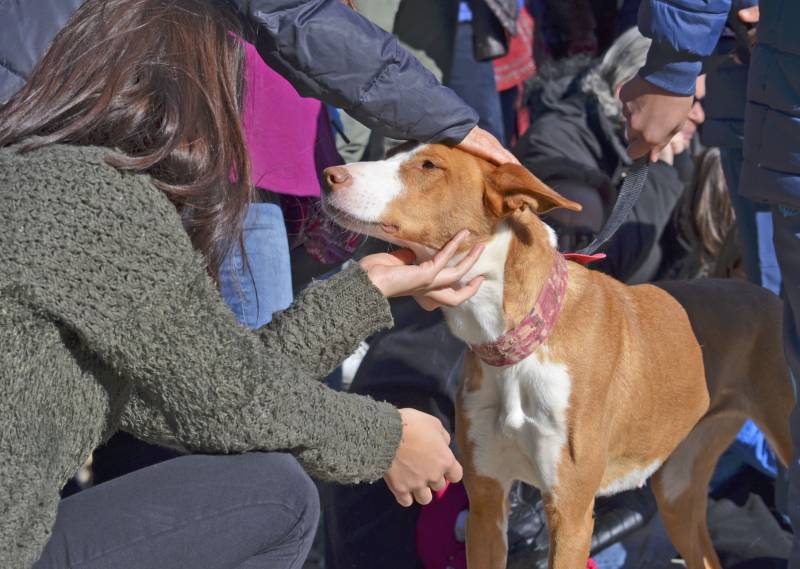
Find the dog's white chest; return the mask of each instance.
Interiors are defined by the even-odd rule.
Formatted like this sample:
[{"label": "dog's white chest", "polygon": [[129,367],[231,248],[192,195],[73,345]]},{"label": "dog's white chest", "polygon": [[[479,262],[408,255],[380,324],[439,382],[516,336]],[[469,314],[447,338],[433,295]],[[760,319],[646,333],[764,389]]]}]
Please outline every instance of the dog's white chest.
[{"label": "dog's white chest", "polygon": [[551,360],[544,345],[536,353],[516,365],[503,368],[492,367],[482,363],[483,378],[479,389],[463,395],[463,410],[470,423],[468,436],[474,447],[474,464],[479,474],[501,480],[522,480],[546,491],[555,487],[558,477],[558,468],[567,440],[567,414],[571,384],[571,379],[566,365]]}]

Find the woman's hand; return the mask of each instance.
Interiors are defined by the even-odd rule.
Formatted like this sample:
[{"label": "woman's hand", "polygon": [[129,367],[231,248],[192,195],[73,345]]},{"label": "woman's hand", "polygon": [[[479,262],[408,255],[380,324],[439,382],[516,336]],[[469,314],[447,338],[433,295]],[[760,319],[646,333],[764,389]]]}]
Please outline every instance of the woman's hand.
[{"label": "woman's hand", "polygon": [[485,246],[477,245],[455,266],[450,267],[449,263],[457,252],[460,245],[469,235],[469,231],[462,231],[431,259],[418,265],[414,265],[415,255],[410,249],[401,249],[388,253],[382,253],[365,256],[359,263],[366,270],[371,281],[386,297],[413,296],[425,310],[432,310],[440,306],[457,306],[472,297],[478,290],[484,279],[481,275],[474,278],[466,285],[459,287],[458,283],[476,263]]},{"label": "woman's hand", "polygon": [[456,147],[496,164],[513,163],[519,164],[517,158],[510,152],[497,140],[495,136],[476,125]]},{"label": "woman's hand", "polygon": [[400,505],[407,507],[412,505],[415,500],[422,505],[430,503],[432,499],[431,490],[438,491],[445,487],[446,481],[457,482],[461,480],[463,473],[462,468],[449,448],[450,436],[437,418],[413,409],[400,409],[403,426],[402,438],[394,459],[384,479]]}]

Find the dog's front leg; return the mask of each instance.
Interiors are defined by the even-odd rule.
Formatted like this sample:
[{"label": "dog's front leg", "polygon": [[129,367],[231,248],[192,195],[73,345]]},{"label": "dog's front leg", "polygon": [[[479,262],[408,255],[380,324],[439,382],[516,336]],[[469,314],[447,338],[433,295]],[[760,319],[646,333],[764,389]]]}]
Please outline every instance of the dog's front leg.
[{"label": "dog's front leg", "polygon": [[464,476],[463,480],[470,503],[466,531],[467,564],[469,569],[505,569],[507,562],[507,539],[508,493],[510,481],[501,481],[477,474],[474,464],[474,445],[468,438],[469,420],[463,412],[462,402],[459,396],[456,409],[456,434]]},{"label": "dog's front leg", "polygon": [[589,557],[593,527],[594,495],[576,495],[560,496],[556,493],[544,496],[544,501],[548,524],[550,542],[549,565],[550,569],[580,569],[585,568]]},{"label": "dog's front leg", "polygon": [[493,479],[466,473],[469,468],[465,464],[465,482],[470,504],[466,530],[467,564],[469,569],[505,569],[507,562],[507,530],[508,502],[507,497],[508,485]]},{"label": "dog's front leg", "polygon": [[457,422],[457,434],[464,473],[463,481],[469,498],[469,513],[467,519],[466,534],[467,564],[469,569],[505,569],[507,562],[507,541],[508,493],[510,482],[502,482],[489,477],[481,476],[475,470],[472,453],[473,449],[472,445],[464,435],[469,423],[463,416],[459,416]]}]

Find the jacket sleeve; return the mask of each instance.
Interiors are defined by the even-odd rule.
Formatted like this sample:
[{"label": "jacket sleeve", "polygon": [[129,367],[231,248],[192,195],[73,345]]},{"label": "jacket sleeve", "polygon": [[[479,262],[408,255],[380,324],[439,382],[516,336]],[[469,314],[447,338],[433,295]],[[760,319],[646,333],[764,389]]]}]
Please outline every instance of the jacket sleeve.
[{"label": "jacket sleeve", "polygon": [[400,46],[394,37],[337,0],[234,0],[239,12],[254,27],[256,47],[266,62],[294,85],[301,95],[318,98],[347,112],[362,123],[386,136],[430,142],[459,143],[478,122],[477,114],[453,92],[440,84],[434,76]]},{"label": "jacket sleeve", "polygon": [[642,34],[653,40],[645,65],[638,74],[652,84],[679,95],[690,95],[694,93],[696,77],[701,73],[702,59],[712,54],[719,40],[731,7],[731,0],[643,0],[639,10],[638,25]]},{"label": "jacket sleeve", "polygon": [[27,0],[23,2],[12,0],[0,0],[0,103],[9,99],[16,91],[20,89],[58,32],[84,0]]}]

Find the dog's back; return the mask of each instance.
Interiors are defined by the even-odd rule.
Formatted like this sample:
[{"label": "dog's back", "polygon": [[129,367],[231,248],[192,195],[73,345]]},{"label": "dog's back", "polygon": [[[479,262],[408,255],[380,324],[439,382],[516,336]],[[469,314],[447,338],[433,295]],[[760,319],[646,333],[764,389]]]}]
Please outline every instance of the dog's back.
[{"label": "dog's back", "polygon": [[788,433],[788,420],[794,400],[789,373],[782,347],[782,302],[777,296],[762,287],[734,279],[701,279],[692,281],[669,281],[655,284],[674,298],[684,307],[702,351],[711,401],[709,415],[722,408],[739,411],[759,424],[780,457],[786,464],[790,458],[791,449]]},{"label": "dog's back", "polygon": [[706,524],[707,488],[718,458],[732,442],[747,417],[752,418],[762,430],[784,464],[790,459],[789,416],[794,399],[786,363],[782,351],[780,300],[767,290],[742,281],[704,279],[695,281],[664,282],[657,285],[678,301],[685,309],[702,350],[709,392],[711,399],[709,409],[656,474],[652,485],[667,532],[689,568],[720,567]]}]

